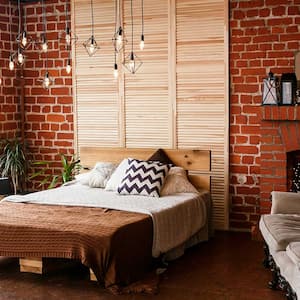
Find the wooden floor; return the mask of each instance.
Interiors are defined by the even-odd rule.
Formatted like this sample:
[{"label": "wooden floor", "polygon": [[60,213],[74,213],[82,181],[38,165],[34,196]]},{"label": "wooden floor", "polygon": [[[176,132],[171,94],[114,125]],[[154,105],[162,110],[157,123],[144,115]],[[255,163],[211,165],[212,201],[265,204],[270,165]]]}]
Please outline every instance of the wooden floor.
[{"label": "wooden floor", "polygon": [[143,295],[139,294],[119,296],[115,296],[109,293],[95,283],[88,281],[86,272],[62,271],[58,274],[41,275],[24,273],[19,273],[16,260],[0,259],[0,300],[46,300],[57,299],[62,300],[69,299],[73,300],[86,299],[90,300],[97,299],[106,300],[117,299],[122,300],[127,299],[134,300],[138,299],[203,300],[278,300],[285,298],[282,292],[269,290],[266,284],[271,277],[270,272],[264,269],[261,263],[263,256],[262,243],[251,241],[249,234],[239,233],[217,232],[214,238],[210,241],[199,245],[189,250],[184,257],[170,264],[167,270],[161,277],[158,295]]}]

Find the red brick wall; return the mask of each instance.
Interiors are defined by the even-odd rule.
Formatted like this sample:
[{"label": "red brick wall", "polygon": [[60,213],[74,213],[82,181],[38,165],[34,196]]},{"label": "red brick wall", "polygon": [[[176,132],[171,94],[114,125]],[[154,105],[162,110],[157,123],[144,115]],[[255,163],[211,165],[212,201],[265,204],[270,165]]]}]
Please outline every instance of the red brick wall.
[{"label": "red brick wall", "polygon": [[[8,66],[8,60],[10,52],[10,43],[9,8],[8,1],[4,0],[0,0],[0,76],[1,80],[0,91],[0,139],[4,138],[12,138],[16,135],[18,135],[20,117],[19,112],[19,100],[18,93],[19,95],[18,83],[16,79],[16,71],[9,71]],[[16,5],[11,4],[12,17],[15,24],[17,24],[17,19],[15,15],[16,9]],[[17,26],[13,24],[12,29],[12,34],[15,38],[17,30]]]},{"label": "red brick wall", "polygon": [[[25,120],[26,132],[25,136],[28,143],[34,161],[38,160],[57,161],[52,166],[48,173],[56,174],[60,172],[60,152],[69,155],[74,153],[73,101],[72,94],[72,75],[66,73],[65,69],[66,61],[68,54],[65,47],[65,43],[60,38],[65,29],[65,4],[70,12],[70,5],[69,1],[63,0],[48,0],[44,2],[46,6],[47,34],[48,44],[49,48],[48,53],[48,67],[50,74],[54,80],[53,86],[48,90],[43,89],[40,80],[44,77],[46,66],[46,55],[39,52],[36,46],[31,46],[26,52],[26,61],[24,69],[25,85]],[[33,39],[37,39],[43,31],[42,20],[42,9],[40,1],[35,3],[24,5],[27,17],[27,30]],[[34,182],[32,187],[37,189],[37,182]]]},{"label": "red brick wall", "polygon": [[278,76],[285,72],[294,72],[294,52],[300,49],[300,0],[266,0],[244,1],[230,0],[230,81],[231,85],[230,106],[231,113],[230,118],[230,185],[231,205],[230,224],[231,228],[240,229],[248,229],[257,222],[260,212],[260,130],[261,92],[262,80],[270,70]]}]

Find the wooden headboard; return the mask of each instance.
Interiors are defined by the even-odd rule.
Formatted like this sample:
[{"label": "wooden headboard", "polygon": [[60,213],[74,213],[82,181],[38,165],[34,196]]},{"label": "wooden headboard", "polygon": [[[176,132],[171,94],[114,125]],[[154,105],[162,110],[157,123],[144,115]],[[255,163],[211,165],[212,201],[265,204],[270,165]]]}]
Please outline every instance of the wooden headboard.
[{"label": "wooden headboard", "polygon": [[[189,179],[197,189],[203,188],[210,191],[210,182],[211,160],[211,153],[209,150],[187,149],[164,149],[170,159],[178,166],[180,166],[187,170],[189,175]],[[80,147],[80,155],[81,165],[86,169],[92,169],[96,162],[103,161],[116,163],[120,163],[125,158],[130,157],[140,159],[147,159],[158,149],[117,148],[109,148],[87,147]]]}]

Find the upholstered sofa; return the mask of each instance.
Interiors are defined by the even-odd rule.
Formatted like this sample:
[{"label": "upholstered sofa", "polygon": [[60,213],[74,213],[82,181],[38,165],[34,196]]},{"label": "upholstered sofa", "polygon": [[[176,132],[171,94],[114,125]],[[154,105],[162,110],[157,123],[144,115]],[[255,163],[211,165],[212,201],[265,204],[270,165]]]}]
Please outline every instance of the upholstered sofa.
[{"label": "upholstered sofa", "polygon": [[296,299],[300,300],[300,193],[284,192],[273,191],[271,194],[272,202],[271,213],[262,215],[260,219],[259,227],[265,242],[265,251],[266,257],[264,261],[264,266],[270,268],[273,274],[273,279],[269,283],[270,287],[274,289],[280,289],[286,292],[287,299],[294,300]]}]

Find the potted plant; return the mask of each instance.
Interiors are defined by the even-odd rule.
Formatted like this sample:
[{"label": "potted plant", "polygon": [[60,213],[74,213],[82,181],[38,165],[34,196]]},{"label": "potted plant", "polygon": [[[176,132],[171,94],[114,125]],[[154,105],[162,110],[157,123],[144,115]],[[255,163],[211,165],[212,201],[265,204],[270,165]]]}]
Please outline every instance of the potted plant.
[{"label": "potted plant", "polygon": [[5,140],[1,141],[2,148],[2,152],[0,156],[0,169],[2,177],[9,177],[12,183],[15,195],[20,188],[21,190],[21,185],[24,181],[27,173],[27,161],[25,155],[24,146],[22,142],[17,138],[11,140]]},{"label": "potted plant", "polygon": [[45,177],[38,186],[42,186],[45,184],[49,183],[48,188],[49,189],[56,187],[59,182],[65,183],[74,179],[74,177],[78,172],[81,168],[80,161],[75,155],[72,156],[70,161],[68,161],[68,157],[64,154],[60,154],[61,158],[62,166],[62,170],[60,175],[45,175],[45,170],[50,167],[53,162],[49,161],[38,161],[33,163],[33,165],[43,167],[42,169],[38,171],[31,175],[29,179],[33,179],[41,175],[44,175]]}]

